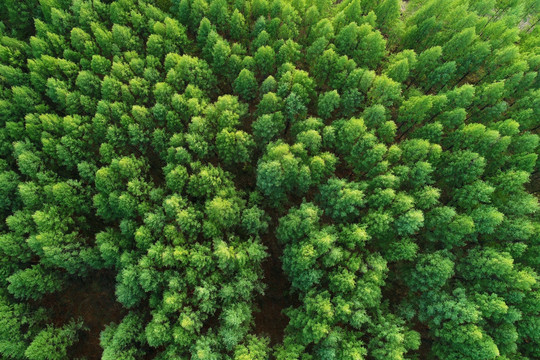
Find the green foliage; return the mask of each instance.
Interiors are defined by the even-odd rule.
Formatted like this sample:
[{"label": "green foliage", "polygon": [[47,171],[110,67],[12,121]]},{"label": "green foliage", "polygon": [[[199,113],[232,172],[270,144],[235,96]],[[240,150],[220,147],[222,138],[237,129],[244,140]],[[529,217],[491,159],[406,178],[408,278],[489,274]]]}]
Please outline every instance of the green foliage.
[{"label": "green foliage", "polygon": [[325,211],[326,214],[337,221],[355,218],[359,215],[360,211],[364,204],[363,193],[361,190],[361,185],[357,183],[347,183],[346,181],[338,179],[330,179],[327,184],[320,187],[320,202]]},{"label": "green foliage", "polygon": [[216,146],[218,154],[225,164],[244,163],[250,159],[252,149],[255,145],[250,135],[243,131],[230,132],[224,129],[216,137]]},{"label": "green foliage", "polygon": [[40,332],[39,332],[25,351],[25,355],[28,359],[35,360],[61,360],[67,358],[68,347],[74,344],[77,340],[77,332],[83,328],[82,322],[71,322],[60,328],[49,326]]},{"label": "green foliage", "polygon": [[257,92],[258,84],[253,74],[250,70],[246,69],[242,69],[235,81],[234,80],[233,86],[235,93],[239,95],[243,100],[249,101],[255,98]]},{"label": "green foliage", "polygon": [[320,95],[318,103],[318,114],[321,118],[325,119],[329,118],[338,107],[339,109],[340,97],[336,90],[329,92]]},{"label": "green foliage", "polygon": [[[520,360],[540,358],[538,151],[540,120],[538,1],[388,0],[301,1],[265,0],[93,0],[0,0],[0,359],[58,359],[93,357],[75,352],[96,346],[96,333],[80,336],[86,325],[76,318],[101,319],[108,324],[99,335],[104,359],[225,359],[244,360],[421,359]],[[104,274],[113,274],[110,289],[95,289],[82,300],[72,295],[81,283],[92,284]],[[105,300],[108,291],[119,303],[95,315],[94,294]]]},{"label": "green foliage", "polygon": [[295,191],[301,193],[306,192],[311,184],[311,172],[309,166],[303,160],[301,156],[304,150],[302,145],[292,147],[282,142],[274,142],[267,146],[266,153],[262,158],[259,164],[257,172],[257,185],[261,190],[270,200],[276,204],[284,200],[286,194]]},{"label": "green foliage", "polygon": [[9,283],[8,290],[14,297],[22,299],[38,299],[47,294],[56,292],[60,290],[64,283],[62,274],[49,271],[38,265],[16,272],[7,279]]},{"label": "green foliage", "polygon": [[102,356],[103,360],[116,359],[120,357],[127,359],[134,359],[144,352],[137,348],[145,343],[143,328],[143,325],[141,321],[140,314],[133,312],[129,312],[122,320],[119,324],[109,324],[100,335],[100,343],[103,349],[103,354]]}]

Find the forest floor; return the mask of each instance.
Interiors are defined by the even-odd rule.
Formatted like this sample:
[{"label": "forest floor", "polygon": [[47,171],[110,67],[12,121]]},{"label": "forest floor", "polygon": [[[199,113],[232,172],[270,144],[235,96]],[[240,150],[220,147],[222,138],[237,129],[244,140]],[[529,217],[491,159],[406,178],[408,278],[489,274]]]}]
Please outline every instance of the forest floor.
[{"label": "forest floor", "polygon": [[[255,298],[256,309],[253,314],[254,320],[254,333],[260,336],[267,336],[270,340],[270,344],[274,345],[282,342],[285,329],[289,322],[289,318],[282,312],[287,308],[301,305],[296,296],[290,293],[290,283],[287,276],[283,270],[281,260],[283,249],[276,237],[276,231],[280,217],[287,213],[290,206],[299,205],[300,201],[296,201],[287,208],[283,213],[278,213],[273,207],[264,207],[265,212],[269,217],[269,227],[266,233],[261,236],[261,241],[267,249],[268,256],[262,263],[263,276],[262,281],[266,287],[264,293]],[[232,174],[236,188],[249,193],[256,190],[256,168],[251,167],[247,168],[236,167],[228,169]],[[255,108],[251,107],[247,118],[244,122],[245,131],[249,131],[250,125],[255,119]],[[257,157],[263,156],[261,152]]]},{"label": "forest floor", "polygon": [[80,333],[79,341],[70,349],[68,355],[70,359],[83,358],[87,360],[100,360],[103,350],[100,345],[100,332],[111,322],[119,323],[125,314],[125,310],[120,303],[116,302],[115,293],[115,276],[113,272],[107,271],[99,271],[91,278],[74,280],[63,292],[48,295],[41,301],[41,305],[50,311],[54,325],[58,327],[70,322],[71,319],[82,319],[88,330]]},{"label": "forest floor", "polygon": [[256,300],[258,311],[254,312],[255,324],[255,334],[263,336],[269,336],[271,346],[283,341],[284,331],[290,319],[282,312],[286,308],[297,305],[292,297],[289,293],[290,284],[286,276],[281,268],[281,260],[272,256],[264,261],[262,265],[264,272],[264,281],[266,288],[264,295],[260,295]]}]

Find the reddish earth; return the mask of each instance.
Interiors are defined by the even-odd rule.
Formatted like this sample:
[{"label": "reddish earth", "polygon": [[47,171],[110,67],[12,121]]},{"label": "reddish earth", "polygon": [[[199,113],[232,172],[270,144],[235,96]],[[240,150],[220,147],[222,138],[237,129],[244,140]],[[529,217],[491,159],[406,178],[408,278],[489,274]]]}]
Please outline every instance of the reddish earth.
[{"label": "reddish earth", "polygon": [[[290,287],[290,283],[286,275],[282,269],[281,257],[282,253],[282,248],[278,243],[272,230],[261,238],[268,249],[269,256],[262,264],[264,275],[263,281],[266,286],[265,294],[259,296],[256,300],[256,305],[260,311],[254,313],[255,322],[255,332],[259,335],[269,336],[271,346],[283,341],[284,331],[290,319],[282,312],[285,308],[299,306],[299,302],[297,298],[289,293]],[[270,229],[276,229],[278,215],[270,211],[271,219]]]},{"label": "reddish earth", "polygon": [[254,314],[255,322],[255,332],[259,335],[264,335],[270,337],[270,344],[273,345],[282,341],[285,328],[289,321],[288,317],[281,312],[286,308],[292,306],[294,302],[288,294],[290,285],[285,275],[282,270],[280,261],[273,258],[269,258],[263,263],[264,275],[264,281],[267,287],[264,295],[259,296],[256,301],[259,311]]},{"label": "reddish earth", "polygon": [[61,326],[67,323],[72,319],[82,318],[88,330],[80,333],[79,340],[70,350],[68,355],[70,359],[83,358],[88,360],[101,359],[102,351],[99,341],[101,331],[112,322],[118,323],[123,318],[125,311],[115,298],[115,278],[113,272],[101,271],[86,279],[73,280],[63,292],[49,295],[42,300],[39,305],[51,310],[51,317],[55,326]]}]

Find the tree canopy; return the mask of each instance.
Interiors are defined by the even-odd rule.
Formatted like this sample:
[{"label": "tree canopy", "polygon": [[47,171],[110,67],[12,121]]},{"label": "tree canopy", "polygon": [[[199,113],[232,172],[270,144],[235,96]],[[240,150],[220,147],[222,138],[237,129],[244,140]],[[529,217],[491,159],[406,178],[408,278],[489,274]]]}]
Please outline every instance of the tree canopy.
[{"label": "tree canopy", "polygon": [[[111,359],[284,360],[531,360],[540,358],[540,173],[537,160],[540,149],[540,2],[536,0],[505,1],[483,0],[315,0],[4,0],[0,2],[0,358],[19,360]],[[64,315],[51,308],[80,284],[92,284],[107,272],[113,285],[82,298],[70,298]],[[118,318],[89,313],[91,303],[108,292],[117,299]],[[103,317],[106,327],[89,324],[90,316]]]}]

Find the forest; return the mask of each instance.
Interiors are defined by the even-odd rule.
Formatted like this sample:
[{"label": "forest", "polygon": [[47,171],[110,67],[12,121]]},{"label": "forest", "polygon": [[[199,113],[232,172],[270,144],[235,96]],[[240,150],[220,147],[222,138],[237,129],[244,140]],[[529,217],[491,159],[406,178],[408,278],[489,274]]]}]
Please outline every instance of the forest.
[{"label": "forest", "polygon": [[540,145],[540,0],[0,0],[0,360],[540,360]]}]

